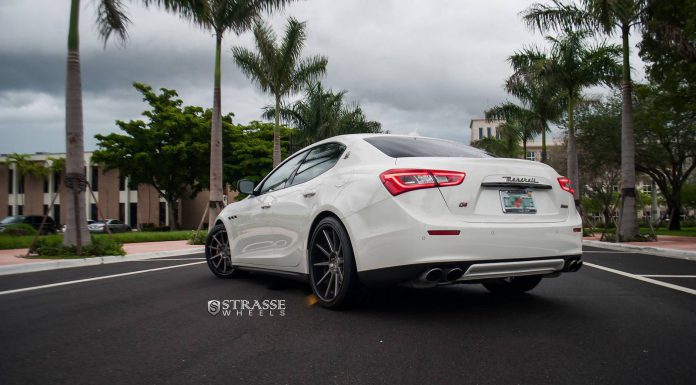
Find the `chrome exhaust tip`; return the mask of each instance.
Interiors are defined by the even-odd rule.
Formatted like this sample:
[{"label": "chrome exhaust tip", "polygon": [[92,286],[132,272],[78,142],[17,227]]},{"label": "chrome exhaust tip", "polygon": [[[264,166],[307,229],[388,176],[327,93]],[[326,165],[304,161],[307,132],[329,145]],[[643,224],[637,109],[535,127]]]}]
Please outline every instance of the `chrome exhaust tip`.
[{"label": "chrome exhaust tip", "polygon": [[462,277],[464,273],[462,269],[458,268],[452,268],[445,271],[445,279],[450,282],[456,281]]},{"label": "chrome exhaust tip", "polygon": [[575,268],[576,262],[578,262],[574,259],[572,260],[571,260],[567,263],[566,268],[565,270],[569,272],[573,272]]},{"label": "chrome exhaust tip", "polygon": [[573,271],[576,272],[583,266],[583,262],[582,260],[578,260],[575,265]]},{"label": "chrome exhaust tip", "polygon": [[420,279],[422,281],[428,282],[435,283],[441,280],[443,276],[443,272],[442,269],[438,268],[427,269],[424,273],[421,274]]}]

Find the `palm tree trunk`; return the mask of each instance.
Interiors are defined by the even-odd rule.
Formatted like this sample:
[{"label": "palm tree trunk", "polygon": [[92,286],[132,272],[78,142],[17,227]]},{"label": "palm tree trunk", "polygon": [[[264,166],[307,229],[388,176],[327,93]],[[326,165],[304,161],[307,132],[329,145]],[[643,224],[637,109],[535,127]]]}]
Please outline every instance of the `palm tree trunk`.
[{"label": "palm tree trunk", "polygon": [[280,119],[280,96],[276,94],[275,101],[275,122],[273,142],[273,167],[275,168],[281,161],[280,135],[280,125],[279,127]]},{"label": "palm tree trunk", "polygon": [[574,190],[573,196],[575,201],[576,208],[580,209],[580,188],[578,166],[578,161],[576,145],[576,140],[574,126],[574,101],[572,97],[569,97],[568,102],[568,135],[567,158],[567,163],[568,177],[571,181],[571,185]]},{"label": "palm tree trunk", "polygon": [[64,237],[64,246],[76,246],[79,254],[82,245],[91,242],[86,220],[85,203],[85,170],[83,132],[83,117],[80,62],[79,49],[79,16],[80,0],[71,0],[71,8],[68,43],[66,86],[66,174],[64,181],[72,196],[63,203],[66,207],[67,214],[66,223],[66,231]]},{"label": "palm tree trunk", "polygon": [[632,87],[630,75],[629,42],[630,27],[626,25],[622,26],[623,70],[622,93],[622,114],[621,147],[621,183],[622,211],[620,216],[621,220],[620,229],[620,239],[629,240],[635,237],[638,233],[637,218],[635,208],[636,193],[635,190],[635,143],[632,114]]},{"label": "palm tree trunk", "polygon": [[525,138],[524,137],[522,141],[523,145],[523,159],[527,159],[527,139]]},{"label": "palm tree trunk", "polygon": [[222,33],[216,33],[216,50],[214,80],[214,96],[211,135],[210,169],[209,206],[209,230],[213,228],[216,219],[223,207],[222,158],[222,138],[221,115],[221,49]]},{"label": "palm tree trunk", "polygon": [[[547,163],[547,156],[546,137],[546,128],[544,125],[542,128],[542,143],[541,158],[541,162],[543,163]],[[525,157],[526,155],[526,150],[525,152]]]}]

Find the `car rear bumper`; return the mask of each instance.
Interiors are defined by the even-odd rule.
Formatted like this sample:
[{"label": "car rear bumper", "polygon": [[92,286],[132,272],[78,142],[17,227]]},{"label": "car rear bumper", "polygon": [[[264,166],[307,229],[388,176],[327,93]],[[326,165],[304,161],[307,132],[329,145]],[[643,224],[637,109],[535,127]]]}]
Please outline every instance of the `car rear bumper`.
[{"label": "car rear bumper", "polygon": [[[405,266],[421,266],[449,264],[467,264],[486,261],[490,262],[559,258],[564,259],[582,254],[581,219],[575,210],[566,220],[558,222],[476,223],[465,222],[460,218],[443,211],[437,212],[438,204],[425,202],[417,208],[425,207],[422,212],[403,209],[388,199],[344,219],[351,239],[358,272]],[[432,230],[448,230],[450,235],[433,235]]]},{"label": "car rear bumper", "polygon": [[[423,287],[457,283],[477,282],[488,279],[514,276],[533,275],[552,276],[562,272],[574,272],[582,266],[582,254],[577,255],[557,256],[536,258],[480,261],[466,261],[431,263],[397,266],[378,269],[360,271],[358,275],[362,283],[370,287],[375,287],[400,283],[407,283],[422,284]],[[432,282],[428,282],[423,278],[426,273],[433,269],[439,269],[443,271],[442,278]],[[448,280],[446,272],[455,269],[461,269],[461,275],[457,275],[456,279]]]}]

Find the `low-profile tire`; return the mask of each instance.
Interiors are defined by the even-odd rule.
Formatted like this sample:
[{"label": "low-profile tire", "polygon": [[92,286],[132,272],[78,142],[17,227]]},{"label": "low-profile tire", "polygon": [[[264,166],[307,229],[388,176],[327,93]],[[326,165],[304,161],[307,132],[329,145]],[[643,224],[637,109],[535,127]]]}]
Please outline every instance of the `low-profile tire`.
[{"label": "low-profile tire", "polygon": [[205,255],[208,266],[215,276],[222,278],[234,278],[242,275],[242,272],[235,268],[231,261],[231,256],[229,246],[229,239],[224,225],[219,223],[208,233],[205,245]]},{"label": "low-profile tire", "polygon": [[368,294],[368,290],[359,280],[353,252],[348,234],[341,222],[333,217],[326,217],[316,225],[310,237],[308,245],[308,267],[312,289],[321,306],[331,309],[343,309],[358,306],[364,302]]},{"label": "low-profile tire", "polygon": [[528,276],[522,276],[502,278],[483,282],[483,286],[491,292],[495,294],[518,294],[533,290],[540,282],[543,276],[537,275],[532,275]]}]

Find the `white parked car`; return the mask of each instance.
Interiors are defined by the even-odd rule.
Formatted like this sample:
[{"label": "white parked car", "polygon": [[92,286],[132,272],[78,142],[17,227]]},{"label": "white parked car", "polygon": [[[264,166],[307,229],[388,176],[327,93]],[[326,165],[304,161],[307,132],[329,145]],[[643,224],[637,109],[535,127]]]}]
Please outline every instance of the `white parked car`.
[{"label": "white parked car", "polygon": [[207,239],[206,258],[211,271],[219,277],[235,277],[248,270],[294,277],[309,281],[321,306],[336,308],[361,303],[370,287],[393,284],[429,287],[458,283],[481,283],[492,292],[515,293],[531,290],[544,278],[578,270],[582,264],[581,219],[575,207],[569,181],[544,164],[527,160],[495,158],[477,149],[452,141],[410,136],[358,134],[333,137],[299,151],[279,165],[257,185],[245,180],[239,182],[238,189],[249,197],[227,206],[218,217]]}]

